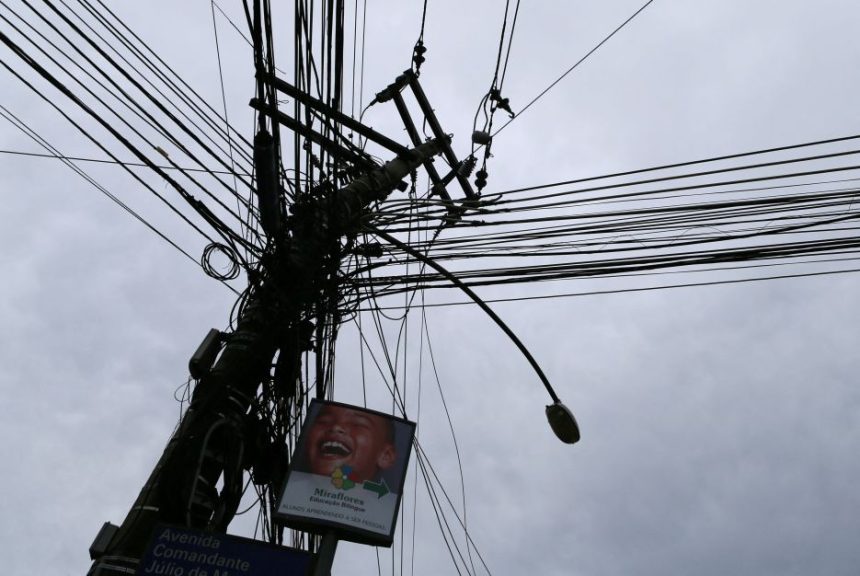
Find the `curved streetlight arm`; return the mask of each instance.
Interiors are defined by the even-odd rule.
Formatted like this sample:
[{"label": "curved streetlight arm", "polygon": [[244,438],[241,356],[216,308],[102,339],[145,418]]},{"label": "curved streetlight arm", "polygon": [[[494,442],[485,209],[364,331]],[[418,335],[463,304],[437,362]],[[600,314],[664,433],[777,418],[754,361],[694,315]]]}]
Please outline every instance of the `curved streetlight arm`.
[{"label": "curved streetlight arm", "polygon": [[540,379],[555,404],[561,404],[561,402],[538,363],[525,346],[515,334],[507,325],[479,296],[453,274],[432,259],[390,235],[372,226],[364,224],[364,228],[431,267],[468,295],[499,326],[524,355]]}]

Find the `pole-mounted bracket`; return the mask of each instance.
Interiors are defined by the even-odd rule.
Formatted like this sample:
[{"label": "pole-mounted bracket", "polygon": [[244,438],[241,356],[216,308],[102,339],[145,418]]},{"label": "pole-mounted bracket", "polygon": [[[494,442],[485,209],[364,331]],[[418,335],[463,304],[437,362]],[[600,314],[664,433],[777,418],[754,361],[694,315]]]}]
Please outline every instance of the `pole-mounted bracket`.
[{"label": "pole-mounted bracket", "polygon": [[192,356],[189,361],[189,372],[192,377],[197,380],[208,374],[212,367],[222,346],[226,339],[226,335],[218,330],[213,328],[206,335]]},{"label": "pole-mounted bracket", "polygon": [[[436,140],[442,147],[441,152],[453,170],[446,179],[441,177],[429,158],[423,164],[433,184],[433,192],[449,203],[451,198],[445,187],[452,179],[456,178],[467,199],[474,203],[481,197],[473,190],[467,178],[459,169],[463,164],[457,157],[450,145],[450,136],[445,133],[414,72],[408,68],[396,80],[376,95],[375,102],[382,103],[393,99],[414,147],[418,147],[423,141],[403,99],[402,90],[410,88]],[[408,151],[407,147],[385,136],[272,74],[259,71],[256,77],[281,92],[371,141],[402,157]],[[335,143],[292,118],[254,99],[251,106],[318,144],[334,155],[355,163],[352,152],[345,153],[343,147]]]}]

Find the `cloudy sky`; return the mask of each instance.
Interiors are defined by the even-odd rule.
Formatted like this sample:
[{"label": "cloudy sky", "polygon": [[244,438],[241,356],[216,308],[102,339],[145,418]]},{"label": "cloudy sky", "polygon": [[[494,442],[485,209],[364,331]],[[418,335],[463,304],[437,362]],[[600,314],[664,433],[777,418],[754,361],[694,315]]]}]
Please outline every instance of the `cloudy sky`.
[{"label": "cloudy sky", "polygon": [[[860,530],[860,389],[858,276],[844,274],[756,283],[496,304],[496,309],[522,338],[579,421],[584,439],[573,447],[557,442],[544,420],[545,393],[523,358],[486,316],[472,306],[428,308],[427,321],[437,369],[462,459],[469,532],[492,574],[857,574]],[[187,380],[187,359],[210,327],[225,328],[235,295],[57,160],[8,154],[43,151],[9,121],[0,118],[0,247],[0,314],[5,326],[0,353],[2,489],[0,535],[7,574],[84,574],[90,565],[86,550],[104,520],[120,523],[177,422],[180,408],[173,395]],[[860,124],[857,29],[860,7],[846,0],[656,0],[640,16],[500,134],[493,144],[489,191],[854,134]],[[467,153],[474,112],[491,81],[504,2],[430,0],[421,80],[459,155]],[[505,86],[514,110],[530,100],[643,4],[639,1],[544,0],[521,5]],[[154,1],[110,4],[132,29],[219,111],[222,105],[210,3]],[[409,481],[402,535],[393,551],[343,544],[333,571],[392,574],[455,574],[423,486]],[[420,316],[411,321],[406,389],[410,417],[418,417],[421,442],[448,495],[461,510],[461,477],[436,382],[419,352]],[[420,24],[422,2],[368,1],[363,102],[407,67]],[[0,104],[68,156],[106,157],[8,71],[0,68]],[[114,165],[81,164],[90,175],[197,258],[204,243],[136,181]],[[216,14],[230,120],[251,138],[253,81],[249,48],[220,13]],[[361,402],[358,333],[346,325],[339,341],[336,400]],[[405,142],[394,108],[373,107],[364,120]],[[24,1],[2,5],[0,30],[11,36],[15,12],[37,23]],[[292,28],[286,8],[274,24],[288,64]],[[382,384],[371,375],[369,402],[375,409],[391,409]],[[480,290],[486,298],[529,294],[527,287]],[[558,292],[588,292],[604,285],[582,280],[559,287]],[[238,1],[219,5],[242,29],[243,15]],[[254,518],[241,518],[230,531],[250,536]],[[24,73],[20,59],[0,47],[0,60]],[[146,181],[166,197],[174,193],[164,181],[148,176]],[[48,90],[58,105],[81,118],[67,100]],[[456,299],[448,292],[427,297],[442,302]]]}]

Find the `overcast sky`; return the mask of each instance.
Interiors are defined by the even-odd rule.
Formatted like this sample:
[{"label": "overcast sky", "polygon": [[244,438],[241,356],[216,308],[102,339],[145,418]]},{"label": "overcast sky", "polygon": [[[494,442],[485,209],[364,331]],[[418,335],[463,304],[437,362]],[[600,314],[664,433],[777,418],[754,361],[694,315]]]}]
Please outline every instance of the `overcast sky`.
[{"label": "overcast sky", "polygon": [[[581,425],[583,441],[572,447],[556,441],[542,414],[548,398],[525,360],[484,314],[470,306],[426,310],[434,357],[462,459],[469,530],[493,575],[856,574],[860,565],[860,388],[858,275],[845,275],[495,305],[531,350]],[[187,380],[187,359],[210,327],[225,328],[234,295],[58,161],[1,153],[0,316],[5,324],[0,357],[1,538],[5,574],[84,574],[90,565],[86,550],[104,520],[120,524],[179,418],[174,393]],[[488,191],[855,134],[860,123],[857,32],[860,4],[846,0],[658,0],[495,139]],[[459,155],[466,155],[474,111],[491,81],[504,2],[430,0],[421,81]],[[639,0],[522,2],[505,87],[516,111],[642,5]],[[184,78],[218,110],[222,109],[210,3],[153,1],[110,5]],[[370,1],[367,6],[365,102],[407,67],[420,24],[422,2]],[[402,542],[379,553],[382,574],[454,574],[425,491],[408,481]],[[2,68],[0,102],[68,156],[106,157]],[[436,385],[424,355],[418,435],[454,504],[462,506],[457,461]],[[93,177],[198,258],[204,244],[134,180],[114,166],[85,165]],[[217,20],[231,122],[251,138],[253,81],[250,51],[219,13]],[[361,403],[359,347],[355,329],[346,325],[339,341],[335,399]],[[333,573],[375,573],[378,556],[373,548],[344,544],[339,548]],[[406,389],[410,418],[418,417],[419,316],[413,317]],[[365,122],[405,142],[394,108],[377,106],[366,115]],[[0,150],[42,152],[34,143],[2,118]],[[390,410],[383,386],[370,375],[370,406]],[[275,26],[288,64],[292,25],[281,15]],[[244,31],[241,4],[224,0],[220,6]],[[597,281],[568,282],[557,291],[584,292],[603,286]],[[530,287],[482,290],[485,297],[529,294]],[[254,518],[242,518],[230,532],[250,536]],[[0,47],[0,60],[23,70],[13,53]],[[165,182],[149,177],[162,194],[173,194]],[[70,111],[71,105],[54,91],[51,98]],[[10,8],[25,15],[23,2],[12,1]],[[450,293],[428,296],[450,302]]]}]

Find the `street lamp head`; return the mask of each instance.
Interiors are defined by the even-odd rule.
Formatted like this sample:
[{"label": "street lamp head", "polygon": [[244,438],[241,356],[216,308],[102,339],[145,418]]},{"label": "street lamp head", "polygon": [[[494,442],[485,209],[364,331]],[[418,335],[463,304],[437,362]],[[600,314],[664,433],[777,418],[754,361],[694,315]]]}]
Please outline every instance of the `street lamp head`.
[{"label": "street lamp head", "polygon": [[559,400],[554,403],[546,407],[546,413],[549,424],[555,434],[561,441],[569,444],[573,444],[580,440],[580,432],[576,421],[571,411],[563,404]]}]

